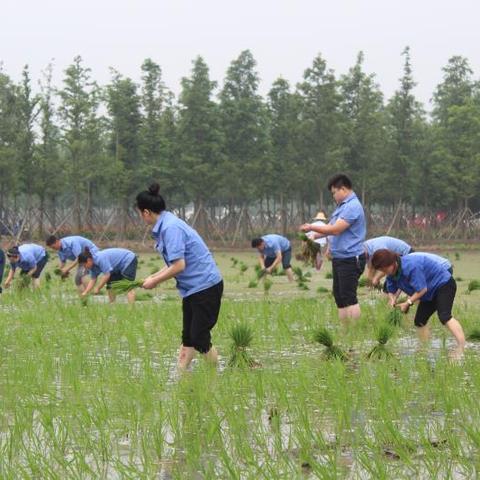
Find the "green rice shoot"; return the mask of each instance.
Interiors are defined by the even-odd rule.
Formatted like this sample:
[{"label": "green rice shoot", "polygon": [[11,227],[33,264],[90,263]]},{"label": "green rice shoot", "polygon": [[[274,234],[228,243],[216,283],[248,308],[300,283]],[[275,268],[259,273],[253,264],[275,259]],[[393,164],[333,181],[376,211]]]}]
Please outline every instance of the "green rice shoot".
[{"label": "green rice shoot", "polygon": [[134,289],[142,287],[144,281],[136,281],[138,280],[133,281],[126,279],[115,281],[111,283],[111,288],[112,292],[116,295],[120,295],[125,294]]}]

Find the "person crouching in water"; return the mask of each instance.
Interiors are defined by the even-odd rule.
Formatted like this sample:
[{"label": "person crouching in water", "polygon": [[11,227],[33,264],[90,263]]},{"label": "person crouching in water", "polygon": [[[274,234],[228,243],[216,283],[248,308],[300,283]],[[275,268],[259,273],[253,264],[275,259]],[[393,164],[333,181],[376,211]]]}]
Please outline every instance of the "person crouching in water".
[{"label": "person crouching in water", "polygon": [[[138,263],[136,255],[132,251],[122,248],[112,248],[91,252],[87,246],[82,253],[78,256],[78,265],[85,268],[89,272],[91,279],[81,294],[81,298],[85,298],[93,289],[93,294],[98,294],[102,288],[106,285],[110,303],[115,302],[115,295],[111,288],[113,282],[125,279],[133,281],[136,277],[137,263]],[[127,298],[129,303],[135,302],[135,290],[133,289],[127,292]],[[96,286],[98,276],[102,274],[101,282]]]},{"label": "person crouching in water", "polygon": [[[441,257],[418,252],[401,256],[387,249],[380,249],[373,254],[372,261],[372,267],[383,272],[387,277],[387,290],[391,306],[400,308],[402,312],[406,314],[414,303],[418,302],[414,323],[417,328],[421,340],[427,340],[429,336],[429,330],[427,324],[432,314],[436,312],[441,323],[446,326],[457,341],[457,348],[454,353],[457,357],[462,355],[465,345],[465,337],[461,324],[452,316],[452,309],[457,287],[447,262]],[[405,302],[396,305],[397,299],[402,290],[409,296]]]},{"label": "person crouching in water", "polygon": [[48,254],[42,246],[35,244],[24,244],[19,246],[14,246],[7,251],[7,256],[11,264],[11,268],[5,282],[5,288],[8,288],[14,277],[17,269],[21,269],[21,275],[29,275],[32,279],[33,288],[38,288],[40,285],[40,276],[48,261]]}]

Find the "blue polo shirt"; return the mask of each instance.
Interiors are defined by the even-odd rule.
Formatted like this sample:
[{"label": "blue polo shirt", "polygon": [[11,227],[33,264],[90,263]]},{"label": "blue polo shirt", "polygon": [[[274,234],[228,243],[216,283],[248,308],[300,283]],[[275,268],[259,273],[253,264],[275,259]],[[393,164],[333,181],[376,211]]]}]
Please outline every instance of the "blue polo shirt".
[{"label": "blue polo shirt", "polygon": [[432,300],[438,288],[448,282],[452,276],[448,269],[451,264],[445,262],[445,259],[436,255],[417,252],[400,257],[400,268],[396,275],[387,277],[387,292],[394,293],[399,289],[410,295],[411,295],[427,287],[427,291],[421,299],[421,301],[428,301]]},{"label": "blue polo shirt", "polygon": [[152,231],[152,235],[156,242],[156,249],[164,259],[168,267],[176,260],[185,259],[185,269],[176,276],[177,288],[182,298],[187,297],[193,294],[209,288],[219,283],[222,278],[211,253],[199,234],[193,228],[170,212],[164,211],[160,215]]},{"label": "blue polo shirt", "polygon": [[110,274],[115,272],[122,273],[130,264],[135,258],[135,254],[129,250],[121,248],[108,248],[110,249],[99,250],[95,252],[92,252],[92,256],[94,264],[89,273],[92,278],[96,278],[101,274]]},{"label": "blue polo shirt", "polygon": [[396,253],[401,256],[409,254],[411,247],[410,245],[402,240],[393,237],[385,236],[375,237],[364,242],[364,244],[367,256],[370,260],[374,254],[378,250],[383,249],[387,249]]},{"label": "blue polo shirt", "polygon": [[18,262],[10,264],[14,272],[18,267],[23,271],[29,271],[36,267],[39,262],[45,257],[46,253],[45,248],[39,245],[35,244],[24,244],[19,246],[20,258]]},{"label": "blue polo shirt", "polygon": [[366,222],[363,208],[355,193],[353,191],[349,196],[344,199],[337,207],[333,213],[329,222],[330,225],[335,224],[338,219],[342,219],[347,222],[350,226],[340,234],[331,237],[330,250],[333,258],[348,258],[358,256],[364,253],[364,244],[366,233]]},{"label": "blue polo shirt", "polygon": [[269,234],[261,237],[264,242],[264,249],[262,255],[267,258],[276,257],[277,253],[280,252],[282,253],[292,248],[289,240],[281,235],[275,234]]},{"label": "blue polo shirt", "polygon": [[60,239],[61,247],[59,251],[58,250],[58,255],[62,263],[64,263],[68,260],[75,261],[80,254],[80,253],[84,252],[86,246],[89,248],[91,253],[98,251],[98,247],[94,243],[88,239],[81,236],[70,236]]}]

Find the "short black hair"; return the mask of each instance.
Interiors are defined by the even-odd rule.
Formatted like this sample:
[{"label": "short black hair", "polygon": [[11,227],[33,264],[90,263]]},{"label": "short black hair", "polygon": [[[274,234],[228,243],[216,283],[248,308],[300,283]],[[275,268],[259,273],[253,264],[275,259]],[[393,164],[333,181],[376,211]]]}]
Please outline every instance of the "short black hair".
[{"label": "short black hair", "polygon": [[261,238],[254,238],[253,240],[252,238],[251,244],[252,248],[256,248],[263,243],[264,240]]},{"label": "short black hair", "polygon": [[352,183],[350,179],[347,175],[343,174],[337,174],[335,175],[329,179],[327,186],[328,190],[331,190],[332,187],[336,188],[340,188],[345,187],[349,189],[352,189]]},{"label": "short black hair", "polygon": [[58,240],[58,237],[54,235],[49,235],[46,239],[46,245],[50,247],[51,246]]},{"label": "short black hair", "polygon": [[85,247],[82,253],[80,253],[77,259],[79,265],[85,265],[88,259],[93,258],[92,254],[89,247]]},{"label": "short black hair", "polygon": [[7,257],[15,257],[20,255],[19,247],[17,246],[13,246],[7,250]]}]

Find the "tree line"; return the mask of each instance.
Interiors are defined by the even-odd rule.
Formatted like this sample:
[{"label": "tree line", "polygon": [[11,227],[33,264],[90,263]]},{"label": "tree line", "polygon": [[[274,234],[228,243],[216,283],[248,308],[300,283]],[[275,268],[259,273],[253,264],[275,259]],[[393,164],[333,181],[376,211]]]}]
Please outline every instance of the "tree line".
[{"label": "tree line", "polygon": [[208,218],[221,211],[224,218],[237,218],[252,208],[280,217],[283,232],[287,229],[289,211],[299,212],[299,217],[311,215],[311,210],[331,203],[324,185],[331,174],[342,171],[353,177],[356,192],[369,210],[384,208],[395,212],[407,208],[411,212],[476,210],[480,208],[480,88],[466,57],[452,56],[444,67],[442,80],[433,93],[431,113],[414,96],[415,81],[408,46],[402,53],[403,70],[399,68],[399,85],[392,97],[386,100],[373,75],[364,71],[364,54],[360,51],[354,64],[345,74],[337,75],[321,55],[315,57],[296,86],[281,77],[274,81],[266,97],[259,95],[259,76],[253,54],[247,49],[231,62],[222,85],[211,79],[208,66],[201,56],[193,60],[190,75],[181,80],[181,90],[177,99],[163,82],[161,66],[148,58],[141,65],[141,82],[136,82],[112,68],[110,84],[99,86],[79,55],[64,71],[62,85],[55,87],[52,81],[52,64],[46,68],[36,88],[26,65],[19,82],[14,82],[5,71],[0,69],[0,219],[5,227],[21,206],[25,212],[38,208],[38,232],[43,235],[46,223],[54,224],[60,205],[70,205],[73,225],[78,232],[92,224],[94,208],[115,207],[121,211],[119,230],[126,231],[134,195],[156,178],[169,205],[183,211],[191,204],[197,228],[208,231]]}]

